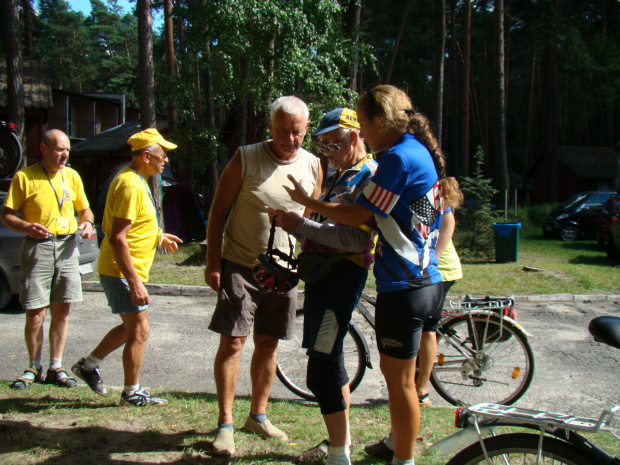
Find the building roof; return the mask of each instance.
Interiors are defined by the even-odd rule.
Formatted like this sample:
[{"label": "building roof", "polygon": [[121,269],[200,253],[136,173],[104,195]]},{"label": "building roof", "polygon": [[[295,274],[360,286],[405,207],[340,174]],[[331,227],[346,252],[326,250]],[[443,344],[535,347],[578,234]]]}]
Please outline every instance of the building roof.
[{"label": "building roof", "polygon": [[[134,120],[104,131],[97,135],[72,144],[71,151],[72,156],[78,154],[84,154],[82,155],[93,154],[102,155],[106,154],[110,155],[125,150],[131,150],[127,141],[131,136],[141,130],[141,126],[140,121]],[[168,123],[166,119],[157,119],[156,128],[161,132],[168,127]]]},{"label": "building roof", "polygon": [[[50,82],[48,66],[46,60],[40,60],[22,59],[23,90],[24,94],[23,99],[25,108],[34,109],[48,109],[53,107],[52,91]],[[0,58],[0,107],[5,107],[8,105],[7,100],[7,73],[6,56],[2,55]]]},{"label": "building roof", "polygon": [[617,171],[618,159],[620,154],[612,148],[602,147],[559,146],[557,150],[558,160],[565,164],[571,171],[580,177],[588,178],[609,179],[613,179]]}]

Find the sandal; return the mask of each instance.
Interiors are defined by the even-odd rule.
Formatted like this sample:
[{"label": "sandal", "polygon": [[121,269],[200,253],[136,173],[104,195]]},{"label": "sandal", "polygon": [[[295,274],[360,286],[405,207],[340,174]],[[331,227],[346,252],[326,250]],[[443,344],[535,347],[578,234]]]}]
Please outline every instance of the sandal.
[{"label": "sandal", "polygon": [[[62,387],[71,388],[77,386],[77,382],[75,378],[69,377],[68,372],[64,368],[60,367],[54,370],[48,370],[47,375],[45,381],[46,384],[53,384],[57,386]],[[63,372],[65,376],[61,378]]]},{"label": "sandal", "polygon": [[[42,367],[37,370],[31,368],[27,368],[22,376],[17,378],[10,386],[13,389],[22,390],[30,387],[36,382],[40,383],[43,382],[42,373]],[[31,373],[34,375],[34,379],[27,377],[23,377],[27,373]]]},{"label": "sandal", "polygon": [[431,402],[429,393],[427,392],[426,394],[420,395],[419,396],[419,402],[420,406],[432,406],[432,402]]}]

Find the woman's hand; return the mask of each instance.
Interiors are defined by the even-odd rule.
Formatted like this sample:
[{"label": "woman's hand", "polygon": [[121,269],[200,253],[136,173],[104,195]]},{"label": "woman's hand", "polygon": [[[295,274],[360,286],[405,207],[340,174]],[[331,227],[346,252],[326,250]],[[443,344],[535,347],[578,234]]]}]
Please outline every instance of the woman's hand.
[{"label": "woman's hand", "polygon": [[284,184],[284,188],[290,196],[292,200],[304,206],[308,206],[307,203],[310,198],[306,192],[302,187],[301,182],[297,182],[293,176],[289,174],[287,177],[292,182],[294,187],[292,189]]}]

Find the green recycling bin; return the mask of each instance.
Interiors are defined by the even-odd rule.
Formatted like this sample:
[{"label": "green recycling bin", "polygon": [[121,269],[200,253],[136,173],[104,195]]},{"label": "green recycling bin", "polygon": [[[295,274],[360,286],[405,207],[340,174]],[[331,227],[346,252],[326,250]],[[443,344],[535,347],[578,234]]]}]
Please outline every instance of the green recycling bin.
[{"label": "green recycling bin", "polygon": [[497,263],[501,263],[518,262],[519,237],[519,230],[521,227],[521,223],[493,223],[495,244],[495,254]]}]

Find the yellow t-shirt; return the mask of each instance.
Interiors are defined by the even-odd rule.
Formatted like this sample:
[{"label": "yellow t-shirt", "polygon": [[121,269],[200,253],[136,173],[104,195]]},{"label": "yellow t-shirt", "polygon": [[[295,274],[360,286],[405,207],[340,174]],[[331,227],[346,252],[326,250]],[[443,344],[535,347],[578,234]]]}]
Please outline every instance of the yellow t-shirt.
[{"label": "yellow t-shirt", "polygon": [[109,241],[109,237],[114,217],[130,220],[132,224],[126,238],[134,267],[141,280],[146,283],[149,277],[149,273],[159,241],[159,231],[156,213],[146,182],[129,166],[122,169],[116,176],[111,183],[107,194],[102,227],[105,234],[101,247],[97,270],[100,274],[117,277],[124,277],[117,265]]},{"label": "yellow t-shirt", "polygon": [[73,234],[78,228],[75,212],[84,210],[90,206],[86,197],[82,181],[78,173],[71,168],[66,167],[55,173],[46,173],[38,162],[20,170],[14,175],[4,205],[12,210],[19,211],[22,219],[30,223],[38,223],[45,227],[54,235],[62,235]]},{"label": "yellow t-shirt", "polygon": [[450,240],[441,256],[438,260],[438,269],[442,277],[442,281],[453,281],[463,278],[460,260],[452,241]]}]

